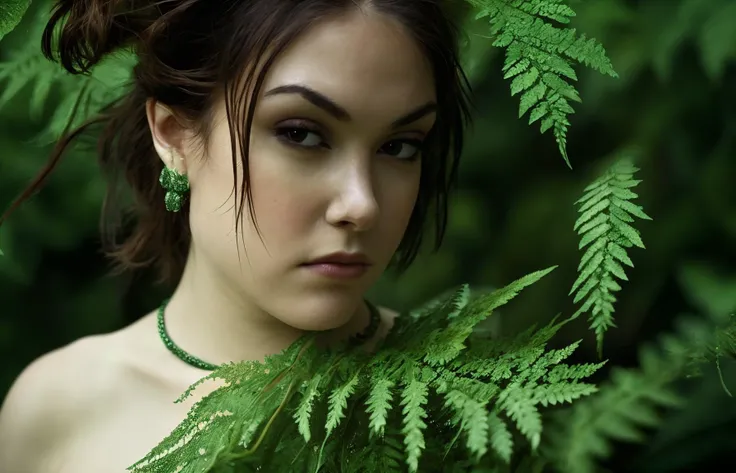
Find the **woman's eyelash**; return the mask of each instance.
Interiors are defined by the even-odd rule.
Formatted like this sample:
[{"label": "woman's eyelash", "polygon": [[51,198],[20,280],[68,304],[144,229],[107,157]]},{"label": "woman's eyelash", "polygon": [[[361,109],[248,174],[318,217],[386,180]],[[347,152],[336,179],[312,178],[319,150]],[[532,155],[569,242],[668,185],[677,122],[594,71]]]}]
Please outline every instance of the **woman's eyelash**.
[{"label": "woman's eyelash", "polygon": [[[326,144],[320,131],[304,124],[299,124],[295,123],[293,124],[280,126],[275,129],[275,136],[286,145],[303,149],[310,149],[325,148],[329,149],[329,145]],[[417,160],[423,149],[424,141],[417,139],[404,138],[391,140],[385,143],[380,147],[381,151],[391,144],[408,145],[416,149],[408,156],[397,159],[407,161],[412,161]],[[386,154],[392,155],[390,152]]]},{"label": "woman's eyelash", "polygon": [[[289,126],[287,127],[281,127],[276,129],[275,132],[277,138],[288,145],[293,146],[297,146],[303,148],[316,148],[324,145],[323,137],[319,131],[303,127],[293,126]],[[313,144],[305,144],[304,141],[311,142]]]}]

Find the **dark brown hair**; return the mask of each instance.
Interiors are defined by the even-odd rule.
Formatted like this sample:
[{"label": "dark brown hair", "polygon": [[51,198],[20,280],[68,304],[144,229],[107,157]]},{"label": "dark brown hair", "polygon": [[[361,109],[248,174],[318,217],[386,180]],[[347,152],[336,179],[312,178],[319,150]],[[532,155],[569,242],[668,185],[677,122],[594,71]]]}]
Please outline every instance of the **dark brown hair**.
[{"label": "dark brown hair", "polygon": [[[392,265],[401,272],[414,260],[421,245],[425,222],[432,206],[436,213],[436,249],[443,239],[447,220],[448,194],[454,182],[463,143],[463,131],[470,118],[469,84],[459,64],[458,32],[442,0],[57,0],[43,34],[42,50],[47,59],[58,60],[65,69],[74,74],[86,73],[110,53],[130,46],[138,56],[129,93],[110,104],[79,128],[65,131],[46,166],[0,220],[40,188],[73,141],[96,125],[102,127],[96,146],[103,172],[109,183],[102,216],[103,238],[107,252],[120,270],[156,266],[163,280],[174,281],[182,275],[190,244],[187,204],[178,214],[165,211],[163,190],[157,182],[163,165],[154,149],[145,109],[147,99],[152,98],[168,106],[183,119],[192,124],[205,144],[209,138],[211,113],[220,93],[224,94],[233,147],[233,169],[237,174],[236,145],[240,148],[244,177],[241,189],[235,189],[238,222],[242,219],[245,197],[250,197],[248,157],[249,137],[256,100],[243,100],[246,89],[256,98],[271,64],[284,48],[317,21],[357,8],[368,8],[399,20],[422,46],[433,68],[438,104],[437,121],[428,138],[421,163],[422,171],[418,200]],[[122,210],[120,181],[124,176],[135,200],[132,208]],[[121,241],[118,234],[130,215],[135,225]],[[264,68],[245,74],[247,66],[262,63]],[[248,198],[251,219],[256,223],[252,199]]]}]

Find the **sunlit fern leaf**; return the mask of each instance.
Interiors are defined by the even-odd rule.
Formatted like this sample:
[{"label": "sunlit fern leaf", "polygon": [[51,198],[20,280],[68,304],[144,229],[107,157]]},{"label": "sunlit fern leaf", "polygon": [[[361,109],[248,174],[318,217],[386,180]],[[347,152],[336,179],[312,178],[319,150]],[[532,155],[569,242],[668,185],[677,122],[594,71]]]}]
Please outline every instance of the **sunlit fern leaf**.
[{"label": "sunlit fern leaf", "polygon": [[494,46],[506,48],[506,56],[503,68],[505,79],[511,79],[511,95],[521,94],[519,118],[530,111],[529,125],[541,119],[541,133],[552,129],[560,152],[567,165],[571,167],[567,152],[567,131],[570,124],[567,116],[575,112],[568,101],[581,101],[577,91],[569,82],[578,80],[572,65],[573,61],[588,66],[599,72],[613,77],[617,76],[602,46],[597,41],[578,34],[575,29],[567,27],[559,28],[547,20],[566,25],[576,13],[562,0],[467,0],[479,9],[476,19],[486,18],[490,23],[491,34],[495,39]]},{"label": "sunlit fern leaf", "polygon": [[401,400],[403,419],[403,427],[402,432],[406,449],[409,471],[414,472],[418,471],[418,465],[419,459],[425,447],[424,431],[427,426],[424,420],[427,416],[424,406],[427,402],[428,387],[425,382],[418,380],[412,380],[407,383],[402,391]]},{"label": "sunlit fern leaf", "polygon": [[326,429],[328,435],[338,426],[345,415],[344,412],[348,402],[348,398],[352,395],[359,381],[359,373],[356,373],[350,380],[332,392],[329,397],[329,411],[327,417]]},{"label": "sunlit fern leaf", "polygon": [[451,322],[445,327],[435,329],[425,340],[420,350],[424,355],[424,360],[431,364],[443,365],[453,360],[466,346],[466,342],[475,327],[489,316],[494,310],[510,301],[521,291],[553,271],[557,267],[551,267],[544,270],[534,272],[517,280],[505,287],[486,294],[479,295],[471,301],[469,297],[470,292],[467,285],[462,286],[441,308],[450,307],[448,318]]},{"label": "sunlit fern leaf", "polygon": [[524,289],[535,283],[555,270],[558,266],[553,266],[542,270],[536,271],[520,278],[508,285],[492,292],[479,297],[468,306],[469,309],[479,307],[477,308],[485,307],[485,310],[473,311],[471,318],[477,322],[486,318],[489,313],[505,304],[514,298]]},{"label": "sunlit fern leaf", "polygon": [[31,4],[31,0],[3,0],[0,4],[0,40],[18,26]]},{"label": "sunlit fern leaf", "polygon": [[391,401],[393,397],[392,390],[395,383],[390,379],[386,377],[380,377],[373,381],[368,400],[366,401],[367,411],[370,415],[370,422],[369,426],[372,435],[382,436],[387,422],[388,413],[391,408]]},{"label": "sunlit fern leaf", "polygon": [[459,373],[476,378],[487,379],[495,383],[509,380],[522,373],[535,363],[545,351],[545,346],[557,332],[561,325],[553,321],[545,327],[536,330],[532,327],[509,339],[505,338],[496,339],[493,343],[478,343],[470,347],[465,356],[453,362],[452,367]]},{"label": "sunlit fern leaf", "polygon": [[306,391],[294,415],[294,418],[297,423],[299,432],[308,443],[311,438],[311,431],[309,422],[312,413],[312,409],[315,398],[319,396],[319,385],[322,380],[322,374],[317,374],[306,383]]},{"label": "sunlit fern leaf", "polygon": [[498,401],[502,410],[505,411],[514,422],[519,430],[529,441],[533,450],[537,449],[541,440],[542,426],[541,415],[536,407],[536,403],[531,389],[516,383],[512,383],[499,397]]},{"label": "sunlit fern leaf", "polygon": [[471,326],[465,322],[469,319],[452,320],[468,305],[470,293],[469,287],[466,283],[459,288],[454,295],[436,308],[452,322],[446,327],[436,328],[426,339],[426,346],[419,349],[425,353],[424,360],[431,364],[442,365],[454,358],[465,346],[464,342],[470,334],[475,324]]},{"label": "sunlit fern leaf", "polygon": [[[558,370],[555,376],[550,375],[555,368],[567,366],[560,364],[574,352],[579,343],[575,343],[566,348],[545,352],[544,346],[560,325],[553,322],[551,325],[536,332],[524,332],[508,343],[493,340],[505,347],[504,354],[495,358],[487,357],[488,351],[472,346],[451,364],[458,374],[467,375],[473,378],[453,378],[445,372],[440,378],[438,392],[451,392],[457,390],[467,394],[477,401],[495,403],[492,411],[510,418],[534,449],[539,444],[542,431],[541,414],[538,407],[571,402],[579,398],[596,392],[595,386],[577,381],[595,372],[603,364]],[[500,458],[508,459],[513,446],[512,439],[505,424],[490,415],[489,419],[491,444]],[[463,407],[464,403],[457,402],[463,399],[456,394],[452,394],[448,402]]]},{"label": "sunlit fern leaf", "polygon": [[[225,386],[212,392],[192,407],[185,420],[143,458],[131,466],[129,470],[156,473],[176,470],[183,461],[187,463],[186,471],[209,471],[210,459],[208,452],[237,452],[237,460],[248,457],[252,451],[242,448],[251,448],[255,451],[260,443],[256,441],[252,446],[250,441],[255,433],[262,439],[265,430],[256,431],[265,415],[270,419],[283,408],[283,402],[291,398],[296,380],[290,384],[274,382],[289,370],[309,346],[309,339],[296,343],[283,352],[267,358],[265,363],[247,362],[226,364],[191,386],[177,401],[185,400],[197,386],[208,380],[221,380],[225,382]],[[219,456],[214,459],[221,462]]]},{"label": "sunlit fern leaf", "polygon": [[451,407],[455,414],[455,422],[459,427],[467,436],[467,449],[478,459],[484,455],[487,451],[489,442],[489,415],[486,408],[486,403],[480,402],[459,389],[453,389],[445,395],[445,402],[446,406]]},{"label": "sunlit fern leaf", "polygon": [[574,295],[574,303],[584,302],[573,317],[589,312],[589,320],[596,336],[599,356],[602,349],[603,336],[608,329],[615,326],[613,316],[616,299],[614,293],[622,289],[616,279],[627,280],[623,265],[633,267],[633,263],[627,253],[627,249],[633,246],[644,248],[639,231],[629,224],[634,221],[634,217],[647,220],[652,220],[640,207],[631,201],[639,196],[630,190],[641,182],[632,177],[638,170],[626,156],[617,161],[590,185],[585,188],[585,194],[575,203],[580,205],[579,210],[580,215],[575,224],[574,228],[580,236],[579,249],[587,248],[581,259],[578,269],[579,275],[569,292]]},{"label": "sunlit fern leaf", "polygon": [[603,366],[607,362],[603,361],[603,362],[591,364],[569,365],[557,365],[545,375],[545,380],[551,383],[555,383],[564,380],[574,381],[590,377]]},{"label": "sunlit fern leaf", "polygon": [[[514,425],[534,448],[541,432],[538,406],[567,402],[589,392],[579,380],[592,370],[584,367],[548,376],[577,346],[547,352],[544,346],[561,324],[553,322],[539,330],[528,330],[511,340],[483,339],[458,352],[454,347],[462,346],[469,336],[460,327],[473,327],[528,286],[550,272],[551,268],[522,277],[501,289],[470,300],[462,309],[457,310],[458,293],[438,303],[436,312],[426,314],[423,325],[408,317],[400,317],[376,354],[360,350],[321,350],[306,341],[262,362],[243,362],[223,366],[204,379],[222,379],[226,384],[194,405],[186,420],[132,469],[142,473],[164,473],[182,468],[181,473],[254,471],[258,465],[274,472],[306,471],[330,473],[340,471],[423,471],[441,459],[446,445],[449,465],[462,464],[474,471],[476,460],[494,465],[511,457],[515,442],[510,428]],[[433,347],[455,355],[445,364],[429,363],[420,349],[429,335],[440,328],[444,328],[448,338],[435,338]],[[363,466],[354,460],[384,454],[389,441],[399,441],[387,462],[365,461]],[[489,350],[478,347],[490,344],[499,346]],[[487,356],[502,351],[507,357]],[[461,287],[459,295],[468,292]]]}]

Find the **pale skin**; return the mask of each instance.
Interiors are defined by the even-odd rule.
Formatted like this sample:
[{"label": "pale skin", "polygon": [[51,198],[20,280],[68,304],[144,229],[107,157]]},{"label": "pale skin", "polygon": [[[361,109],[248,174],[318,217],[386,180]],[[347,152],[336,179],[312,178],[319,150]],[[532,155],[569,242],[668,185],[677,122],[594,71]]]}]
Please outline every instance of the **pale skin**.
[{"label": "pale skin", "polygon": [[[169,333],[180,347],[212,363],[257,359],[285,348],[306,330],[323,331],[325,342],[344,338],[365,328],[369,314],[362,300],[365,292],[381,275],[404,235],[419,189],[421,161],[411,159],[434,124],[435,116],[431,109],[413,121],[393,129],[393,122],[437,99],[430,65],[413,39],[395,20],[364,10],[315,25],[284,52],[270,70],[259,100],[252,131],[250,172],[256,214],[263,241],[258,236],[247,214],[236,240],[229,130],[222,103],[219,108],[210,145],[204,148],[169,108],[150,100],[146,107],[155,148],[165,164],[190,176],[192,248],[182,280],[165,314]],[[158,337],[154,311],[133,324],[114,333],[84,338],[37,359],[24,371],[13,386],[0,413],[0,471],[20,473],[119,473],[144,455],[183,420],[192,403],[218,386],[206,385],[183,405],[171,402],[206,372],[187,365],[167,351]],[[337,281],[307,272],[300,264],[335,251],[364,252],[373,264],[367,273],[356,279]],[[306,86],[336,102],[349,116],[336,117],[295,93],[268,94],[274,89],[295,84]],[[382,307],[382,323],[371,344],[387,334],[396,314]],[[276,133],[275,127],[311,128],[308,132]],[[283,136],[311,149],[287,144]]]}]

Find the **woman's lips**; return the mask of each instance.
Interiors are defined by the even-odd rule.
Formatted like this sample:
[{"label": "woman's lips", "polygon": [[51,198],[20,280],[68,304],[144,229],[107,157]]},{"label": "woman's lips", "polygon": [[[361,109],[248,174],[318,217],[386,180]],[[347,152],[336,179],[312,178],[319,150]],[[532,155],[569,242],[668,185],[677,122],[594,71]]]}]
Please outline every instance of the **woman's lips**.
[{"label": "woman's lips", "polygon": [[366,264],[352,264],[330,263],[316,263],[303,265],[304,268],[312,272],[321,276],[338,279],[352,279],[360,277],[366,273],[370,266]]}]

